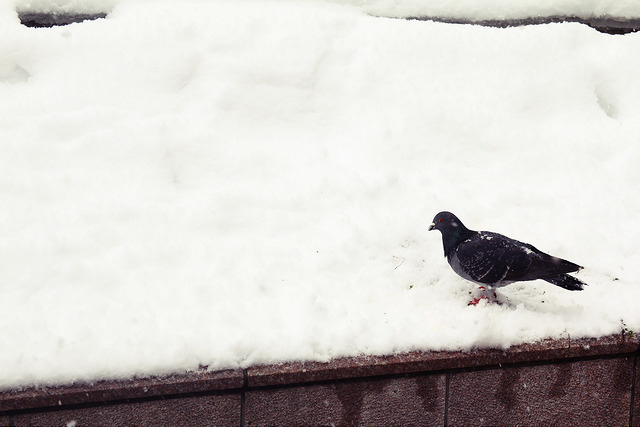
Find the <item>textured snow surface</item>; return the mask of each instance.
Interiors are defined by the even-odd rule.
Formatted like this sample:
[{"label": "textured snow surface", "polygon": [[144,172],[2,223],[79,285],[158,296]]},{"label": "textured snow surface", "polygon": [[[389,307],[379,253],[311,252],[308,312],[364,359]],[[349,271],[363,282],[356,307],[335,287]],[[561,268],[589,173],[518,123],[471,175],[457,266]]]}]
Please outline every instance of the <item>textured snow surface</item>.
[{"label": "textured snow surface", "polygon": [[[607,16],[621,19],[640,18],[640,0],[518,0],[517,2],[505,0],[458,0],[454,1],[436,0],[328,0],[334,3],[354,6],[372,15],[392,17],[432,17],[471,20],[494,20],[568,16],[586,18]],[[110,12],[117,4],[127,1],[147,2],[153,4],[157,0],[1,0],[13,5],[20,10],[51,12]],[[194,0],[185,2],[175,2],[188,10]],[[200,0],[205,2],[216,3],[209,0]]]},{"label": "textured snow surface", "polygon": [[608,16],[620,19],[640,18],[640,0],[520,0],[516,1],[502,0],[458,0],[454,1],[440,0],[330,0],[337,3],[354,5],[373,15],[393,17],[426,17],[460,19],[473,21],[515,19],[566,16],[585,18]]},{"label": "textured snow surface", "polygon": [[[0,387],[178,372],[206,365],[213,369],[289,360],[325,360],[336,356],[510,345],[550,337],[600,336],[640,327],[640,197],[640,54],[640,35],[608,36],[576,23],[501,29],[377,18],[360,8],[319,1],[148,1],[118,1],[108,18],[49,29],[21,27],[11,6],[0,11]],[[426,232],[434,214],[450,209],[471,229],[496,231],[587,267],[577,276],[590,285],[584,292],[569,292],[542,281],[513,284],[498,291],[509,304],[466,306],[476,287],[455,275],[443,257],[440,234]]]}]

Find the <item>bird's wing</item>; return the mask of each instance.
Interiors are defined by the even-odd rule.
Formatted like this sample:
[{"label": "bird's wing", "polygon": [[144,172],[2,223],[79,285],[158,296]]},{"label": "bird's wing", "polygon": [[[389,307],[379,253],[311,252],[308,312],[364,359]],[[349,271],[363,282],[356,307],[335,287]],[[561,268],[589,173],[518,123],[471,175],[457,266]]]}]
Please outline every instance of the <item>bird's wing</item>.
[{"label": "bird's wing", "polygon": [[479,233],[478,235],[461,243],[458,247],[456,253],[461,269],[475,281],[490,284],[506,281],[517,281],[528,269],[532,263],[527,250],[521,243],[495,233]]},{"label": "bird's wing", "polygon": [[508,240],[514,254],[513,261],[509,272],[504,280],[521,281],[543,279],[580,270],[582,267],[569,261],[556,257],[550,255],[541,251],[532,245],[504,237]]}]

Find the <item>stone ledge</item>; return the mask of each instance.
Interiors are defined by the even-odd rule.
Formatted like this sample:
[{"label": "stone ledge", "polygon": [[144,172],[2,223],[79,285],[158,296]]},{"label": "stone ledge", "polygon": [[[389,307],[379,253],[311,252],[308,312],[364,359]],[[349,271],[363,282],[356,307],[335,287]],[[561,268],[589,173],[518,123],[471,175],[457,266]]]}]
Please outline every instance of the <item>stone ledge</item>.
[{"label": "stone ledge", "polygon": [[58,407],[136,399],[146,399],[197,393],[233,390],[242,388],[244,384],[244,373],[240,370],[224,370],[215,372],[191,372],[180,375],[124,380],[107,380],[90,383],[79,383],[71,385],[32,387],[4,391],[0,391],[0,416],[4,412],[38,408]]},{"label": "stone ledge", "polygon": [[53,12],[18,11],[18,17],[23,25],[34,28],[47,28],[55,26],[62,26],[74,23],[78,23],[90,20],[94,20],[104,18],[108,15],[106,12],[90,13],[75,13]]},{"label": "stone ledge", "polygon": [[377,377],[400,376],[408,374],[426,375],[477,369],[481,368],[539,364],[618,356],[635,357],[638,353],[639,345],[637,337],[621,334],[596,339],[592,338],[549,340],[518,345],[507,349],[477,349],[466,352],[427,352],[419,351],[387,356],[362,356],[341,358],[326,362],[290,362],[265,366],[256,366],[243,370],[228,370],[213,372],[201,371],[163,377],[123,380],[105,381],[46,387],[31,387],[0,392],[0,421],[3,415],[27,410],[55,408],[77,405],[104,405],[110,402],[172,398],[188,395],[246,391],[263,388],[269,388],[353,379],[373,379]]},{"label": "stone ledge", "polygon": [[514,346],[507,349],[476,349],[466,352],[455,351],[427,352],[420,351],[388,356],[362,356],[336,359],[327,363],[315,362],[291,362],[273,365],[252,367],[247,369],[248,387],[258,387],[295,384],[353,378],[392,375],[505,365],[527,363],[535,363],[554,360],[584,358],[618,354],[629,354],[638,351],[639,345],[637,338],[621,334],[598,338],[546,340],[535,343],[528,343]]},{"label": "stone ledge", "polygon": [[589,18],[582,18],[574,16],[552,16],[530,17],[518,19],[475,20],[437,17],[419,16],[405,18],[405,19],[414,20],[431,21],[452,24],[466,24],[500,28],[506,28],[533,25],[570,22],[584,24],[600,32],[615,35],[620,35],[640,31],[640,17],[636,18],[624,18],[605,16]]},{"label": "stone ledge", "polygon": [[[454,24],[469,24],[502,28],[553,23],[574,22],[590,26],[600,32],[610,34],[625,34],[640,31],[640,18],[625,18],[606,16],[587,18],[583,18],[572,16],[562,16],[532,17],[517,19],[477,20],[420,16],[403,18],[403,19],[416,20],[424,20]],[[23,10],[18,12],[18,16],[22,24],[28,27],[39,28],[45,28],[65,25],[104,18],[108,16],[108,12],[84,13],[50,12],[38,12]]]}]

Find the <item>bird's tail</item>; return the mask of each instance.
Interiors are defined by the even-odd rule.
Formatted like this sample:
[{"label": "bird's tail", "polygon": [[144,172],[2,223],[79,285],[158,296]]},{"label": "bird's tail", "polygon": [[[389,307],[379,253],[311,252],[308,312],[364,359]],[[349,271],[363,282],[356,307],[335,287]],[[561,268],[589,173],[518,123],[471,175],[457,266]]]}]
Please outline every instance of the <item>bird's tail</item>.
[{"label": "bird's tail", "polygon": [[567,274],[564,274],[542,279],[548,282],[568,290],[574,291],[579,290],[583,290],[583,287],[588,285],[587,284],[574,277]]}]

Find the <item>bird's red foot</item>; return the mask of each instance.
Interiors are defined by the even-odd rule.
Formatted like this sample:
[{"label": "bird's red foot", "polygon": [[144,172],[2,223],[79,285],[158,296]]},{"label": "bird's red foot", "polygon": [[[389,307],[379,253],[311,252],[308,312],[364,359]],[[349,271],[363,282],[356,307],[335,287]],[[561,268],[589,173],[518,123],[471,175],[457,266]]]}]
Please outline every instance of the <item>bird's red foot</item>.
[{"label": "bird's red foot", "polygon": [[482,295],[478,298],[473,298],[468,304],[469,306],[473,305],[474,306],[478,304],[481,300],[485,299],[488,303],[497,302],[497,294],[494,292],[491,293],[491,295],[487,295],[486,288],[483,286],[479,286],[479,290],[483,291]]},{"label": "bird's red foot", "polygon": [[483,299],[488,299],[484,296],[483,296],[479,298],[473,298],[468,304],[468,306],[475,306]]},{"label": "bird's red foot", "polygon": [[[468,306],[474,306],[478,304],[482,299],[486,299],[488,298],[484,295],[483,295],[479,298],[473,298],[470,302],[469,300]],[[484,292],[487,289],[483,286],[479,286],[478,289]]]}]

